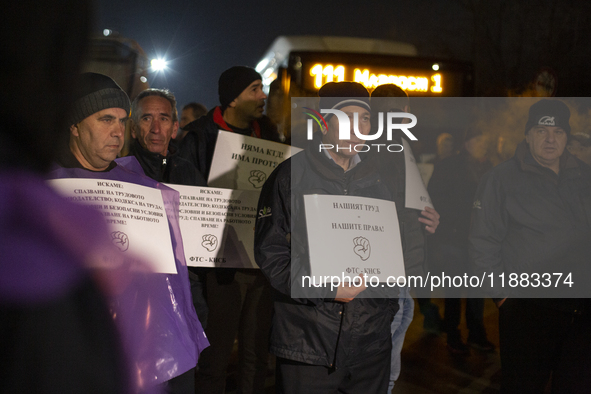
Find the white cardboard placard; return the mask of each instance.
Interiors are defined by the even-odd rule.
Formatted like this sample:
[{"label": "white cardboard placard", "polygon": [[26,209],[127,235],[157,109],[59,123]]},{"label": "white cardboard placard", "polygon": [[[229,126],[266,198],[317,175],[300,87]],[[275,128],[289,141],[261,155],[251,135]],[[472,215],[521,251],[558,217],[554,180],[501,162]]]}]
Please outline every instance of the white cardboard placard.
[{"label": "white cardboard placard", "polygon": [[257,268],[254,257],[254,230],[259,192],[224,189],[219,188],[176,185],[166,185],[180,192],[179,221],[182,235],[186,261],[189,266],[236,268]]},{"label": "white cardboard placard", "polygon": [[100,211],[110,227],[111,239],[121,252],[127,252],[131,255],[149,264],[155,272],[177,274],[168,222],[161,191],[157,189],[121,181],[98,179],[77,178],[49,179],[49,184],[59,193],[65,196],[68,200],[87,205]]},{"label": "white cardboard placard", "polygon": [[260,190],[268,177],[278,164],[301,150],[300,148],[230,132],[219,130],[209,175],[208,185],[212,187],[243,190]]},{"label": "white cardboard placard", "polygon": [[380,282],[386,282],[388,276],[404,276],[405,274],[399,226],[395,203],[391,201],[351,196],[319,195],[305,195],[304,198],[308,237],[311,271],[311,276],[355,276],[362,274],[379,277]]},{"label": "white cardboard placard", "polygon": [[417,209],[422,211],[427,206],[433,208],[433,205],[422,178],[411,148],[409,143],[403,138],[402,141],[404,149],[406,186],[405,189],[405,207],[408,208]]}]

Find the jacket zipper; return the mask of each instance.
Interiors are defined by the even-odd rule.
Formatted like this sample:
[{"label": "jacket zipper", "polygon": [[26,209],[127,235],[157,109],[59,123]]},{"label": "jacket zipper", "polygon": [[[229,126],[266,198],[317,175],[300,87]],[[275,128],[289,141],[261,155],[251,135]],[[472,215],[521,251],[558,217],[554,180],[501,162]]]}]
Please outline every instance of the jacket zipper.
[{"label": "jacket zipper", "polygon": [[164,180],[164,174],[166,170],[167,163],[167,159],[165,156],[162,160],[162,164],[160,174],[161,182],[165,181]]}]

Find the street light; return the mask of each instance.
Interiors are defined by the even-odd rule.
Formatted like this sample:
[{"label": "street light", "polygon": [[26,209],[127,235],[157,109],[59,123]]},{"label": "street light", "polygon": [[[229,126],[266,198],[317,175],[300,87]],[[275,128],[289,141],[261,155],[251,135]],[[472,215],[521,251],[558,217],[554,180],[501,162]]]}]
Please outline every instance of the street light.
[{"label": "street light", "polygon": [[151,66],[153,71],[157,71],[156,72],[165,70],[167,67],[167,62],[165,59],[161,58],[156,58],[158,59],[152,59],[151,62]]}]

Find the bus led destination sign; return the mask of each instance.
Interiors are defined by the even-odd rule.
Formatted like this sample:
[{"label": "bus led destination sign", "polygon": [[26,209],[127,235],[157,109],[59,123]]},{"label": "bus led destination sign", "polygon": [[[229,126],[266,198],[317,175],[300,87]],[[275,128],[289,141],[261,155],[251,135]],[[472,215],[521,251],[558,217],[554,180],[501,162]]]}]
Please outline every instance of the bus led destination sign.
[{"label": "bus led destination sign", "polygon": [[443,93],[443,82],[441,73],[427,74],[412,74],[406,75],[383,72],[366,68],[347,67],[343,65],[322,64],[316,63],[310,69],[310,74],[313,78],[313,85],[317,90],[324,84],[328,82],[354,81],[362,84],[369,89],[373,89],[382,84],[396,84],[406,91],[421,92],[437,94]]}]

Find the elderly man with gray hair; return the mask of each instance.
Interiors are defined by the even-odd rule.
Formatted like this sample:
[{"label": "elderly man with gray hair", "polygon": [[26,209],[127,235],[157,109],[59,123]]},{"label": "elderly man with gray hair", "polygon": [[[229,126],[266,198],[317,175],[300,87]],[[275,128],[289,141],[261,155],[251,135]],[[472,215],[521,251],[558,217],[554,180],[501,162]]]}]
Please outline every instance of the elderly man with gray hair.
[{"label": "elderly man with gray hair", "polygon": [[178,155],[177,147],[171,142],[176,136],[179,126],[178,115],[175,96],[169,91],[165,89],[147,89],[139,94],[133,101],[131,109],[132,129],[131,134],[134,139],[130,147],[130,154],[137,158],[147,176],[159,182],[195,186],[206,186],[205,180],[199,171],[189,162]]}]

